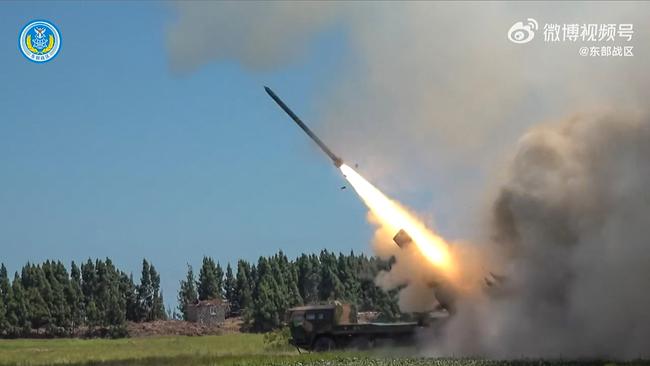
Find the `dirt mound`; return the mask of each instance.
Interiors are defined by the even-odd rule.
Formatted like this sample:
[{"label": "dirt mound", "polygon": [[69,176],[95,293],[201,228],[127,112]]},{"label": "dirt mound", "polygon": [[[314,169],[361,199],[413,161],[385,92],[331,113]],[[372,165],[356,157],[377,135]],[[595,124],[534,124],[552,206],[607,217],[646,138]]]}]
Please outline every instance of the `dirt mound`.
[{"label": "dirt mound", "polygon": [[224,324],[211,326],[179,320],[161,320],[157,321],[140,323],[128,322],[127,327],[129,336],[134,337],[160,336],[171,335],[199,336],[204,335],[216,335],[239,332],[243,323],[240,318],[227,318]]}]

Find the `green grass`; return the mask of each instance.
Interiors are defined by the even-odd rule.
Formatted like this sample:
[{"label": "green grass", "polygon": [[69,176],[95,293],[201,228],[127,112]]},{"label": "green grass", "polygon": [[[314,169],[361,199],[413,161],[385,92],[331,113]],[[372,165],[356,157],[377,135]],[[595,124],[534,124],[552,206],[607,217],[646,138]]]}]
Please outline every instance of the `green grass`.
[{"label": "green grass", "polygon": [[[63,339],[41,340],[26,339],[14,340],[0,340],[0,365],[161,365],[197,366],[202,365],[283,365],[306,366],[423,366],[428,365],[447,366],[556,365],[605,365],[607,362],[567,361],[493,361],[462,359],[397,358],[394,351],[381,350],[371,353],[359,353],[347,352],[299,354],[291,348],[271,349],[266,347],[262,335],[254,334],[230,334],[219,336],[187,337],[157,337],[110,340],[102,339],[85,340],[77,339]],[[629,364],[650,364],[646,362],[634,362]]]},{"label": "green grass", "polygon": [[0,365],[53,365],[57,364],[76,365],[229,365],[256,365],[274,363],[279,364],[294,363],[302,360],[307,362],[334,358],[336,354],[320,354],[300,355],[294,348],[268,349],[261,334],[230,334],[219,336],[187,337],[183,336],[130,338],[113,340],[109,339],[34,339],[0,340]]}]

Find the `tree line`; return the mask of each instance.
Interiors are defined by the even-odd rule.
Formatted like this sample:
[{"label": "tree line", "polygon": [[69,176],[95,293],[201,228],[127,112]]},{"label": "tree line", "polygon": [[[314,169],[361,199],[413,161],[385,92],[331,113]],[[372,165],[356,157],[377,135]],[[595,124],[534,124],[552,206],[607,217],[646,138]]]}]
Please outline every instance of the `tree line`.
[{"label": "tree line", "polygon": [[192,268],[189,264],[186,277],[181,281],[178,297],[180,315],[187,320],[186,304],[192,304],[198,300],[217,299],[227,300],[230,306],[231,313],[242,315],[245,325],[254,331],[266,331],[279,327],[288,308],[305,304],[324,303],[335,300],[350,303],[360,311],[378,311],[384,320],[391,320],[400,316],[395,291],[387,293],[375,285],[374,279],[380,270],[388,270],[392,263],[363,255],[335,253],[324,250],[318,254],[303,254],[294,260],[289,260],[282,250],[272,256],[259,258],[256,264],[240,259],[235,272],[229,262],[225,269],[211,257],[204,256],[197,279]]},{"label": "tree line", "polygon": [[82,332],[89,335],[120,336],[126,335],[125,321],[139,322],[166,319],[166,314],[164,308],[163,295],[160,289],[160,276],[153,265],[144,259],[142,263],[142,271],[139,284],[134,283],[133,277],[120,270],[108,258],[104,260],[88,260],[79,267],[73,260],[69,273],[61,261],[47,261],[41,264],[28,263],[10,279],[4,264],[0,264],[0,336],[7,337],[48,336],[67,336],[78,335]]},{"label": "tree line", "polygon": [[0,337],[69,336],[87,335],[94,336],[126,336],[126,322],[145,322],[176,317],[187,319],[186,306],[199,300],[214,299],[226,300],[230,307],[230,314],[242,316],[245,326],[252,331],[266,331],[279,327],[288,308],[304,304],[323,303],[336,300],[353,304],[360,311],[378,311],[385,320],[400,316],[394,292],[385,292],[375,285],[374,279],[379,271],[388,269],[392,263],[363,255],[335,253],[323,249],[319,254],[304,254],[291,260],[281,251],[271,256],[261,257],[254,263],[239,259],[235,267],[227,263],[225,269],[211,257],[204,257],[197,276],[189,264],[186,278],[181,281],[178,296],[178,313],[165,312],[159,272],[144,258],[139,283],[134,282],[133,275],[117,268],[109,258],[88,260],[80,265],[72,262],[68,270],[61,261],[46,261],[40,264],[28,263],[10,279],[4,264],[0,264]]}]

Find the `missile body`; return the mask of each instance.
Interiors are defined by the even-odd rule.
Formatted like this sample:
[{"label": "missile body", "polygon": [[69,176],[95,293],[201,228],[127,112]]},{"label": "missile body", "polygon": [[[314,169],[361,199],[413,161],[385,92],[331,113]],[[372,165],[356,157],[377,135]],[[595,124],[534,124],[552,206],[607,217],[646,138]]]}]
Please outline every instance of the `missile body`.
[{"label": "missile body", "polygon": [[308,135],[333,162],[336,167],[340,167],[343,163],[342,159],[337,156],[315,135],[301,120],[270,88],[266,87],[265,86],[265,90],[270,97],[285,111],[302,130]]}]

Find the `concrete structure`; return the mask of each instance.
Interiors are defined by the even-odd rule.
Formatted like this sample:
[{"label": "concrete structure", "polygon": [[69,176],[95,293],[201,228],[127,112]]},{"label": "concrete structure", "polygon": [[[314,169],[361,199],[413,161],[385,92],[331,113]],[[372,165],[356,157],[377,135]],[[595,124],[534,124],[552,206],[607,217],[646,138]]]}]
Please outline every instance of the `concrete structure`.
[{"label": "concrete structure", "polygon": [[187,313],[188,321],[195,322],[204,325],[218,325],[223,324],[229,311],[229,304],[225,301],[218,299],[214,299],[212,300],[205,300],[199,301],[193,304],[187,304]]}]

